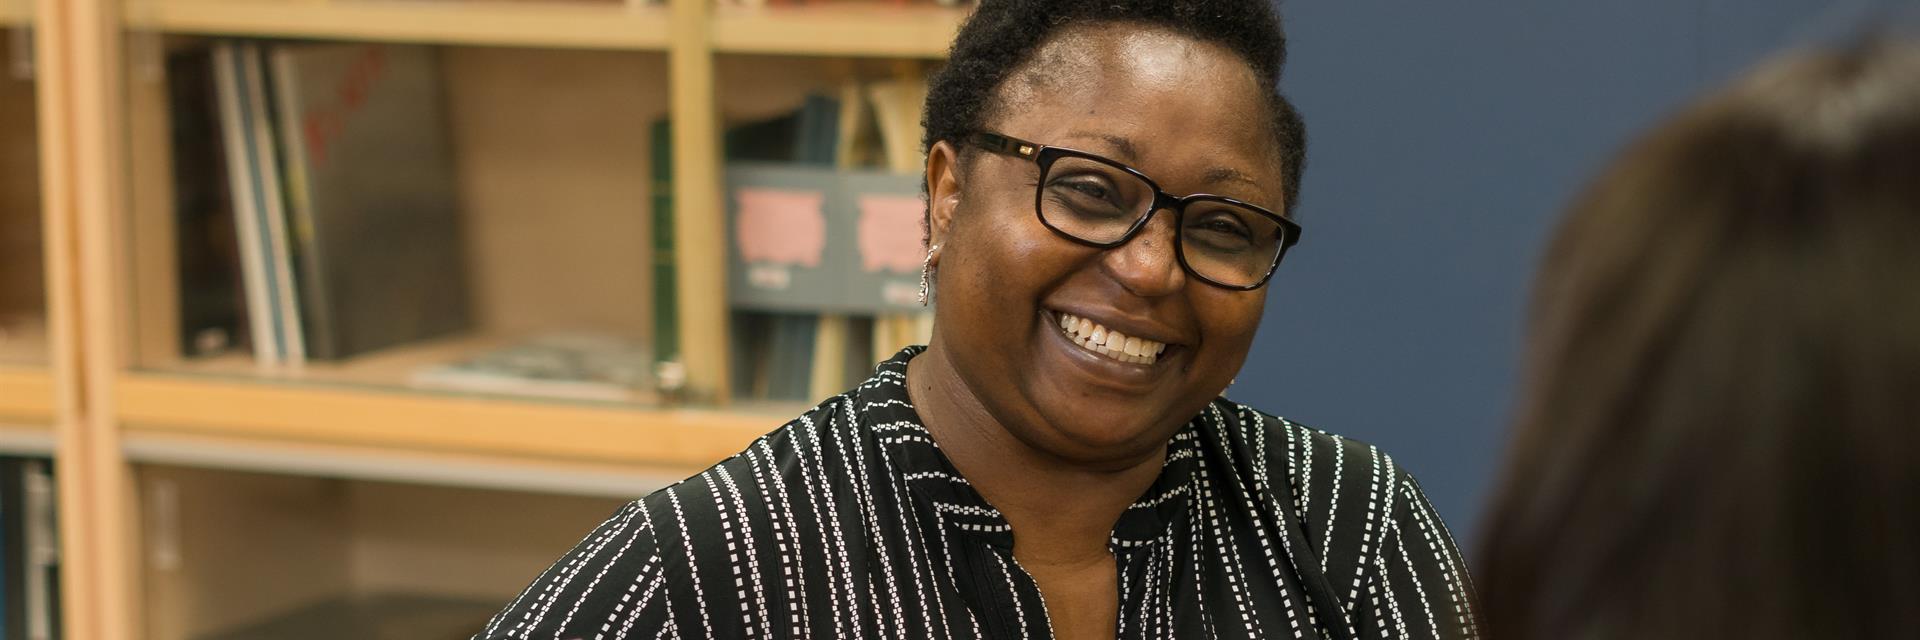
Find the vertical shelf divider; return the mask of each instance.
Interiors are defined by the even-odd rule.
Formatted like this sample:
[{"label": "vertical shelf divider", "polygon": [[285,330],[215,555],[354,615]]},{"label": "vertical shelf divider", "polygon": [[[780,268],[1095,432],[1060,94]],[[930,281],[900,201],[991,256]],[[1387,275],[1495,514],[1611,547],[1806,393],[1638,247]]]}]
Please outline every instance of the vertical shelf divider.
[{"label": "vertical shelf divider", "polygon": [[688,386],[696,398],[703,397],[723,406],[729,399],[727,344],[725,229],[722,190],[718,110],[715,90],[711,16],[713,0],[671,0],[672,21],[669,62],[674,202],[674,240],[678,294],[677,307],[682,357],[688,372]]},{"label": "vertical shelf divider", "polygon": [[61,354],[57,458],[62,556],[62,616],[67,636],[81,640],[138,637],[138,610],[132,605],[139,586],[135,506],[130,497],[132,481],[120,444],[114,389],[124,350],[119,279],[123,277],[116,214],[126,203],[121,146],[125,132],[118,0],[40,0],[52,49],[42,59],[62,59],[58,71],[41,77],[62,77],[52,97],[54,107],[41,113],[62,113],[58,128],[62,182],[55,185],[56,218],[68,217],[53,234],[65,234],[50,251],[60,256],[54,269],[61,284],[55,350]]}]

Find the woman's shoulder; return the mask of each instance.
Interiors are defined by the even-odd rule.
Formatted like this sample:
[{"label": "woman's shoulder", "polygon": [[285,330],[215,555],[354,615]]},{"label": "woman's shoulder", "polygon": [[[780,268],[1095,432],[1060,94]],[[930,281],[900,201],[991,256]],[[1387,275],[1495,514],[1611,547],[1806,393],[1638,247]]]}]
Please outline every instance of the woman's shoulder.
[{"label": "woman's shoulder", "polygon": [[1219,439],[1233,442],[1236,459],[1249,460],[1265,483],[1266,496],[1292,515],[1292,521],[1316,547],[1310,551],[1294,551],[1319,557],[1318,569],[1337,584],[1361,584],[1370,579],[1368,567],[1382,567],[1390,560],[1434,576],[1432,584],[1461,585],[1464,576],[1454,542],[1413,475],[1390,455],[1370,443],[1315,428],[1221,398],[1207,410],[1223,428]]},{"label": "woman's shoulder", "polygon": [[1215,438],[1233,451],[1234,458],[1252,466],[1265,477],[1285,477],[1284,485],[1298,507],[1311,509],[1313,501],[1335,506],[1345,494],[1358,493],[1369,499],[1383,499],[1387,490],[1399,493],[1402,486],[1418,491],[1411,474],[1388,453],[1367,442],[1317,428],[1224,398],[1215,399],[1206,411],[1210,419],[1201,421],[1213,426],[1218,433]]},{"label": "woman's shoulder", "polygon": [[1386,455],[1366,442],[1321,429],[1222,397],[1212,402],[1206,410],[1204,422],[1213,425],[1221,431],[1221,436],[1237,448],[1248,448],[1252,454],[1264,457],[1271,461],[1304,463],[1307,459],[1317,457],[1322,460],[1338,460],[1345,464],[1371,464],[1372,457]]}]

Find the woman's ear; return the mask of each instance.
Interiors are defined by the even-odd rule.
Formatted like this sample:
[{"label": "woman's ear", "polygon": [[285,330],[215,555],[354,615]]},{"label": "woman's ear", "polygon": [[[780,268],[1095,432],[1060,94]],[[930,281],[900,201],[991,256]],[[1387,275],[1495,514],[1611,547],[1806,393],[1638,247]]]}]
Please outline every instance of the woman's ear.
[{"label": "woman's ear", "polygon": [[960,169],[958,165],[958,149],[948,141],[938,141],[928,151],[926,178],[928,189],[928,215],[929,247],[945,244],[960,196]]}]

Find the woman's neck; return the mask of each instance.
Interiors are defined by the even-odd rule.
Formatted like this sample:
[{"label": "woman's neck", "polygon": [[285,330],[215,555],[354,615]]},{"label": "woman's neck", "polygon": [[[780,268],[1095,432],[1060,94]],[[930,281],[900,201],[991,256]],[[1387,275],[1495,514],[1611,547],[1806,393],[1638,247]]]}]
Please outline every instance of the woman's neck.
[{"label": "woman's neck", "polygon": [[1005,517],[1015,534],[1016,558],[1031,569],[1034,564],[1065,567],[1107,561],[1110,531],[1123,513],[1157,478],[1164,463],[1165,445],[1136,462],[1122,465],[1082,465],[1029,445],[1000,423],[948,360],[937,339],[927,351],[909,361],[907,376],[909,396],[922,420],[943,453],[979,493]]}]

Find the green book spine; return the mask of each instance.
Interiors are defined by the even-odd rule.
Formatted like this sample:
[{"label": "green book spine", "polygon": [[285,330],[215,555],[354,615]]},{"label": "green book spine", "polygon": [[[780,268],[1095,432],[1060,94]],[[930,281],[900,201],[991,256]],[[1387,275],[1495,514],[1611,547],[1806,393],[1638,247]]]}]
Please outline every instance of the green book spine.
[{"label": "green book spine", "polygon": [[680,357],[677,278],[674,231],[674,202],[671,122],[662,118],[651,126],[652,215],[654,352],[660,361],[678,361]]}]

